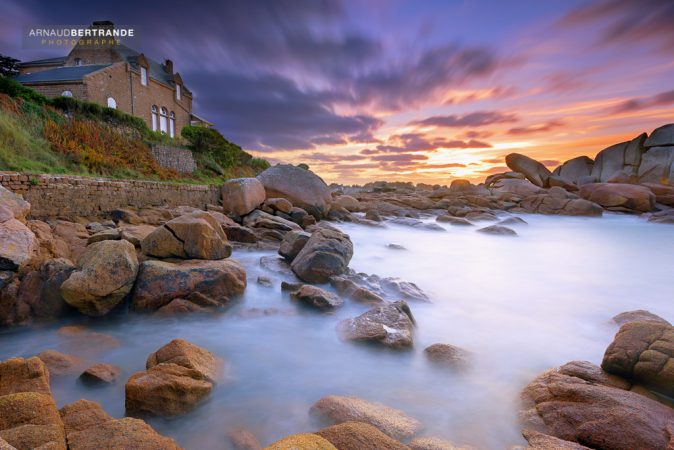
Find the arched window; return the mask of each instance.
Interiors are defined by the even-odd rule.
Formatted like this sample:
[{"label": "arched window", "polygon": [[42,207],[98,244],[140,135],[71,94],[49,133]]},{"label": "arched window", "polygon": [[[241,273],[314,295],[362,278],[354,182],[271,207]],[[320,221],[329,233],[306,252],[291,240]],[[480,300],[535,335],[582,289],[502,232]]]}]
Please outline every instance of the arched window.
[{"label": "arched window", "polygon": [[160,112],[160,132],[165,133],[165,135],[168,131],[168,111],[166,107],[161,107]]},{"label": "arched window", "polygon": [[175,136],[175,114],[172,110],[170,113],[169,128],[169,134],[171,138],[174,138]]},{"label": "arched window", "polygon": [[81,58],[75,58],[74,63],[76,66],[80,66],[82,65],[82,61]]},{"label": "arched window", "polygon": [[64,90],[61,94],[61,96],[66,97],[73,97],[73,93],[69,90]]},{"label": "arched window", "polygon": [[156,105],[152,105],[151,109],[152,123],[152,129],[153,131],[157,131],[158,117],[158,109]]},{"label": "arched window", "polygon": [[108,97],[107,100],[107,105],[109,108],[116,109],[117,105],[115,99],[111,97]]},{"label": "arched window", "polygon": [[177,100],[181,100],[181,86],[180,84],[176,84],[176,98]]}]

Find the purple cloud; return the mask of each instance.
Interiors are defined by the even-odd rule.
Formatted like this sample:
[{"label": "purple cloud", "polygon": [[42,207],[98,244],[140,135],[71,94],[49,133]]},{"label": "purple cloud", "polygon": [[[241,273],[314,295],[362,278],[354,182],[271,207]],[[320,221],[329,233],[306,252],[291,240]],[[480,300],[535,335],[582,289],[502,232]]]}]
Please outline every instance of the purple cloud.
[{"label": "purple cloud", "polygon": [[518,119],[516,115],[511,113],[504,113],[496,111],[478,111],[461,116],[457,115],[434,116],[421,120],[411,121],[410,125],[432,126],[441,127],[477,127],[500,123],[516,122]]}]

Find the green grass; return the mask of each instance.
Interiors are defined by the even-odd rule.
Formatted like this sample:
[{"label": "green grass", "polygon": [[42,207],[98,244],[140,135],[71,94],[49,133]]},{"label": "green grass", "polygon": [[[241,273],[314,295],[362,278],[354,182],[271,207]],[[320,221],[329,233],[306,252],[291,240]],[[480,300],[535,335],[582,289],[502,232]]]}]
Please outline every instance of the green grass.
[{"label": "green grass", "polygon": [[[101,176],[120,179],[142,179],[178,183],[201,184],[219,184],[232,177],[253,176],[270,166],[263,158],[254,158],[237,145],[226,140],[217,130],[186,126],[182,138],[170,138],[164,134],[151,131],[142,119],[98,104],[64,97],[50,99],[10,79],[0,76],[0,170],[36,173],[67,174],[86,176]],[[192,149],[198,169],[193,174],[181,174],[159,167],[151,156],[150,147],[155,144],[163,144]]]}]

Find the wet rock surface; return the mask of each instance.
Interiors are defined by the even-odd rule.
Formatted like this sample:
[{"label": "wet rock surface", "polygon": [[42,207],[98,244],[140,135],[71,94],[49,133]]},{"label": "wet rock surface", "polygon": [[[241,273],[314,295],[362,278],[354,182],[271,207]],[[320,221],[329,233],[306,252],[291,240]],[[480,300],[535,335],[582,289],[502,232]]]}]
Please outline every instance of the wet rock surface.
[{"label": "wet rock surface", "polygon": [[337,326],[338,335],[345,341],[379,344],[394,349],[404,349],[413,347],[413,335],[414,321],[409,306],[403,300],[373,308],[357,317],[339,322]]}]

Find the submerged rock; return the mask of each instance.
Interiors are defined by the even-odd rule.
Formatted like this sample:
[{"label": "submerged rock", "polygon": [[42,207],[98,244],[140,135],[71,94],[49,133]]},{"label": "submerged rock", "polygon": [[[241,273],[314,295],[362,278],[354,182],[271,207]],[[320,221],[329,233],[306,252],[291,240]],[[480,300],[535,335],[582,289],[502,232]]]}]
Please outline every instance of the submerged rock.
[{"label": "submerged rock", "polygon": [[449,344],[435,343],[423,350],[428,360],[438,365],[454,369],[464,369],[469,366],[470,353],[458,347]]},{"label": "submerged rock", "polygon": [[657,315],[645,310],[637,310],[633,311],[629,311],[621,313],[613,317],[612,319],[616,324],[621,325],[632,322],[656,322],[668,325],[672,325],[668,321]]},{"label": "submerged rock", "polygon": [[468,219],[460,217],[456,217],[446,214],[444,214],[437,217],[436,221],[445,223],[449,223],[450,225],[459,226],[474,226]]},{"label": "submerged rock", "polygon": [[55,376],[70,375],[78,373],[83,363],[81,359],[75,356],[66,354],[53,350],[46,350],[39,353],[37,356],[47,367],[51,376]]},{"label": "submerged rock", "polygon": [[133,286],[139,267],[134,246],[130,242],[123,240],[106,240],[88,246],[79,261],[80,269],[74,272],[70,276],[61,286],[61,293],[66,302],[84,314],[92,316],[101,316],[106,314],[119,304],[130,291]]},{"label": "submerged rock", "polygon": [[328,282],[331,276],[339,275],[345,272],[353,254],[353,245],[348,235],[334,229],[317,227],[305,245],[293,260],[291,266],[292,270],[301,280],[311,283],[323,283]]},{"label": "submerged rock", "polygon": [[517,236],[517,232],[507,227],[498,225],[492,225],[487,227],[476,230],[481,233],[494,235],[509,236]]},{"label": "submerged rock", "polygon": [[344,301],[336,295],[324,289],[310,285],[302,285],[301,287],[290,294],[291,298],[299,301],[306,305],[323,310],[329,310],[343,305]]},{"label": "submerged rock", "polygon": [[262,450],[262,445],[251,431],[244,427],[235,427],[227,431],[227,436],[234,450]]},{"label": "submerged rock", "polygon": [[357,317],[339,322],[337,326],[337,332],[343,340],[359,342],[377,343],[394,349],[410,348],[413,344],[413,331],[414,321],[408,305],[403,300],[373,308]]},{"label": "submerged rock", "polygon": [[91,366],[82,373],[79,378],[83,383],[91,385],[102,385],[114,383],[118,379],[120,372],[119,368],[111,364],[99,363]]},{"label": "submerged rock", "polygon": [[140,311],[150,311],[155,310],[167,304],[175,298],[186,298],[191,294],[198,293],[212,300],[217,304],[225,305],[231,300],[244,292],[246,285],[246,273],[242,265],[233,259],[211,261],[205,260],[190,260],[177,263],[172,263],[160,261],[146,261],[141,264],[136,283],[131,296],[131,304],[134,309]]},{"label": "submerged rock", "polygon": [[315,433],[327,440],[340,450],[408,450],[410,448],[385,434],[377,428],[367,423],[354,421],[348,421],[322,429]]},{"label": "submerged rock", "polygon": [[310,414],[319,420],[333,424],[340,424],[346,422],[362,422],[373,426],[392,438],[399,440],[408,439],[421,431],[423,427],[419,421],[409,416],[402,411],[379,403],[372,402],[353,396],[333,396],[322,398],[311,407]]}]

